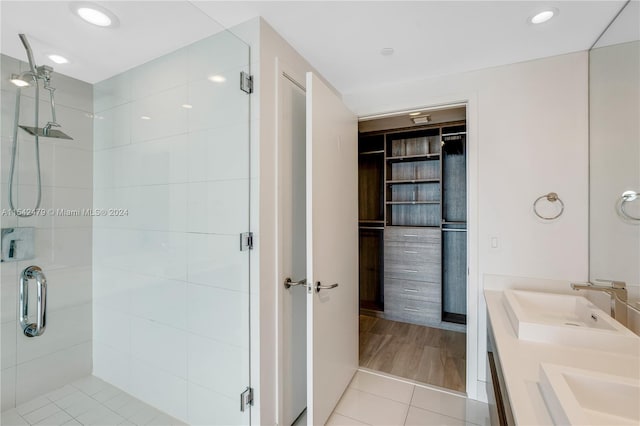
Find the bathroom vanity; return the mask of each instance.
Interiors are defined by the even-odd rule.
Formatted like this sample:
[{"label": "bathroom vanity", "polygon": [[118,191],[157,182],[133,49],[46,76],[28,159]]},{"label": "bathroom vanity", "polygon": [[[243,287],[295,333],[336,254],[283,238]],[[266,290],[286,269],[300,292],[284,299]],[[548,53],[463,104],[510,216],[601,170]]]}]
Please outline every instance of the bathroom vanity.
[{"label": "bathroom vanity", "polygon": [[491,408],[492,424],[508,425],[595,424],[636,425],[640,423],[640,408],[637,403],[640,393],[640,338],[611,318],[585,298],[571,291],[569,284],[554,290],[567,293],[555,293],[522,289],[515,279],[511,288],[485,290],[488,318],[487,392]]}]

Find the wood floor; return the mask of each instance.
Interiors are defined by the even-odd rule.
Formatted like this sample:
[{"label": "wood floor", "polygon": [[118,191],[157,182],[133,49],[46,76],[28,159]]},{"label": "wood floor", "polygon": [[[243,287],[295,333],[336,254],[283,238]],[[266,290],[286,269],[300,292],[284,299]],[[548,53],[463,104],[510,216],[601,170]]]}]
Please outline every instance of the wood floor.
[{"label": "wood floor", "polygon": [[466,371],[466,337],[464,333],[393,321],[361,315],[359,336],[360,340],[360,366],[387,373],[404,378],[463,392],[465,391]]}]

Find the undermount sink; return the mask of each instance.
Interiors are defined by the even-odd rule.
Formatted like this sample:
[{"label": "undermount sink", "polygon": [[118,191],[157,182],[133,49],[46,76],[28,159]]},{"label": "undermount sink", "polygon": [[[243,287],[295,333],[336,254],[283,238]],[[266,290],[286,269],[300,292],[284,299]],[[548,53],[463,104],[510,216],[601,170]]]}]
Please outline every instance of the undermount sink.
[{"label": "undermount sink", "polygon": [[568,367],[542,363],[540,370],[540,387],[543,397],[555,424],[607,426],[614,425],[640,425],[640,379],[636,379],[605,374]]},{"label": "undermount sink", "polygon": [[504,304],[510,321],[518,338],[524,340],[568,345],[638,356],[640,352],[640,338],[597,307],[584,297],[571,295],[518,290],[505,290]]}]

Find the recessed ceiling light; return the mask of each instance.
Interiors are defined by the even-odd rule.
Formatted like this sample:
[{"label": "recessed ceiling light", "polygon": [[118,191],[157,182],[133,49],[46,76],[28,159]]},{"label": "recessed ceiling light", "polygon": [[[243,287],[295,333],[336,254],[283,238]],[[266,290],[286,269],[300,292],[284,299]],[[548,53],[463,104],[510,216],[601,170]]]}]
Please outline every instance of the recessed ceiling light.
[{"label": "recessed ceiling light", "polygon": [[409,116],[416,116],[422,114],[420,113],[422,112],[419,111],[415,112],[409,113]]},{"label": "recessed ceiling light", "polygon": [[389,47],[381,49],[380,54],[384,56],[390,56],[394,54],[394,50],[395,49]]},{"label": "recessed ceiling light", "polygon": [[55,54],[51,54],[47,56],[50,60],[57,64],[65,64],[69,62],[70,61],[66,58],[60,55]]},{"label": "recessed ceiling light", "polygon": [[116,27],[119,23],[118,18],[109,10],[99,5],[88,2],[72,2],[70,5],[72,11],[85,21],[100,27]]},{"label": "recessed ceiling light", "polygon": [[86,7],[82,7],[77,9],[78,15],[86,21],[92,24],[102,27],[107,27],[111,25],[112,21],[109,16],[95,9]]},{"label": "recessed ceiling light", "polygon": [[191,109],[194,107],[190,104],[183,104],[182,107],[186,109]]},{"label": "recessed ceiling light", "polygon": [[222,83],[226,81],[226,79],[224,76],[218,75],[213,75],[207,78],[212,82],[221,83]]},{"label": "recessed ceiling light", "polygon": [[18,87],[26,87],[30,85],[30,83],[24,79],[21,75],[13,74],[12,74],[10,78],[11,83]]},{"label": "recessed ceiling light", "polygon": [[554,10],[546,10],[541,12],[540,12],[530,18],[530,22],[533,24],[540,24],[548,21],[552,18],[553,18],[556,13]]},{"label": "recessed ceiling light", "polygon": [[144,115],[140,117],[142,120],[151,120],[151,117],[147,116],[144,116]]}]

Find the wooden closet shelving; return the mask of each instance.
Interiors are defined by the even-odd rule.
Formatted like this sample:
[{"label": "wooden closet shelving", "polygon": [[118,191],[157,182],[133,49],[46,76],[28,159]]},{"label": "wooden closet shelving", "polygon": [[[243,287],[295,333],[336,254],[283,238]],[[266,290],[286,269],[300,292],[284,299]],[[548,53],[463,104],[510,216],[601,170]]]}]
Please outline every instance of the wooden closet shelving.
[{"label": "wooden closet shelving", "polygon": [[441,325],[443,321],[465,323],[466,294],[466,126],[463,121],[414,128],[361,134],[359,139],[360,263],[360,308],[366,310],[372,310],[389,319],[426,325]]}]

